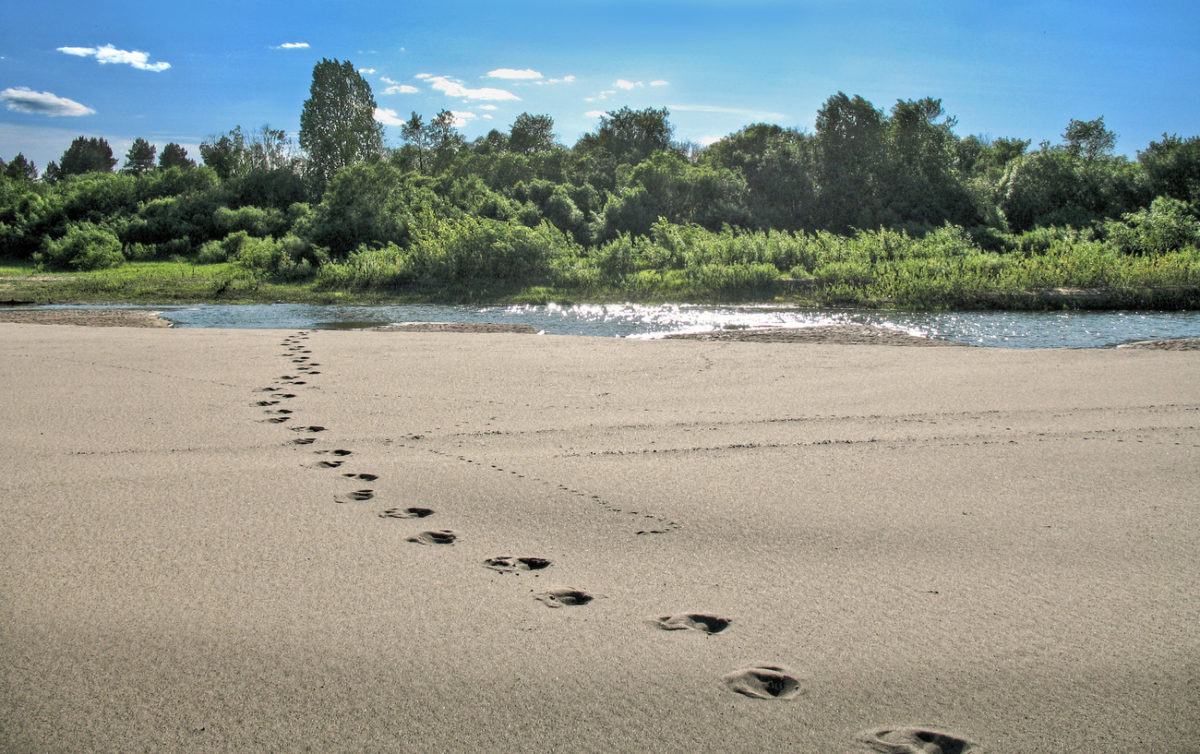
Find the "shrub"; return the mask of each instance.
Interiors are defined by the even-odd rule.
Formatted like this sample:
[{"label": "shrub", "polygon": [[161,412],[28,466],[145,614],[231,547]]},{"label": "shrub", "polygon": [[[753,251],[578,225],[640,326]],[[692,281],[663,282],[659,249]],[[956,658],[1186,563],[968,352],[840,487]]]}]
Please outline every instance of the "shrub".
[{"label": "shrub", "polygon": [[35,261],[59,268],[74,267],[81,270],[95,270],[117,266],[125,262],[119,238],[108,228],[88,222],[70,224],[65,235],[59,239],[46,241],[42,252],[35,254]]}]

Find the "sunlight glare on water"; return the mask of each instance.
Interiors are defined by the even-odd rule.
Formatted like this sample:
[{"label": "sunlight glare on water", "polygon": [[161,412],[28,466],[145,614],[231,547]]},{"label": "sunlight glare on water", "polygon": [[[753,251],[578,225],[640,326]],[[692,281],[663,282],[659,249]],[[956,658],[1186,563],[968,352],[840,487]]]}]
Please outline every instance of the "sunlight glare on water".
[{"label": "sunlight glare on water", "polygon": [[[805,309],[775,305],[607,304],[551,304],[541,305],[481,306],[424,305],[362,306],[284,304],[215,305],[203,304],[173,307],[121,307],[157,311],[177,327],[256,329],[348,329],[409,322],[493,323],[527,325],[548,334],[611,337],[657,338],[667,334],[762,328],[796,328],[843,324],[857,324],[893,329],[916,336],[942,339],[970,345],[1011,348],[1080,348],[1109,347],[1132,341],[1200,336],[1200,312],[924,312]],[[100,308],[93,306],[52,306],[36,308]]]}]

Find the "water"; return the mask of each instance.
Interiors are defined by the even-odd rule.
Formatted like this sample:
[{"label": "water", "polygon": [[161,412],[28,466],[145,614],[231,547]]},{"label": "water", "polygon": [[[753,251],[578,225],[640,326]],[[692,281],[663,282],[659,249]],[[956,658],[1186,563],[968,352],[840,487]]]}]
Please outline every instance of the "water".
[{"label": "water", "polygon": [[861,324],[892,328],[915,335],[979,346],[1014,348],[1078,348],[1109,347],[1130,341],[1200,336],[1200,312],[942,312],[938,313],[816,310],[770,306],[644,305],[637,304],[595,305],[450,306],[446,305],[346,306],[287,304],[220,305],[203,304],[174,307],[122,307],[158,311],[178,327],[272,329],[340,329],[410,322],[500,323],[530,325],[549,334],[648,338],[670,333],[767,327],[805,327],[832,324]]}]

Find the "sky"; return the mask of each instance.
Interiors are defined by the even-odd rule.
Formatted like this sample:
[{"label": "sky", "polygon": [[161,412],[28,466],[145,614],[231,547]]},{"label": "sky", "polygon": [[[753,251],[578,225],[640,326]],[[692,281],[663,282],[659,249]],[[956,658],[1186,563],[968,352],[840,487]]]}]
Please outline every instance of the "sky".
[{"label": "sky", "polygon": [[525,2],[498,0],[252,0],[175,3],[98,0],[11,0],[0,4],[0,159],[22,153],[42,169],[80,135],[104,137],[121,160],[137,136],[159,146],[177,141],[199,160],[198,144],[237,127],[283,129],[295,140],[314,65],[325,58],[352,62],[372,87],[388,146],[401,146],[399,123],[416,111],[428,120],[442,110],[455,112],[460,132],[470,140],[495,128],[505,133],[520,112],[551,115],[559,142],[568,146],[598,127],[601,114],[621,108],[667,107],[676,140],[708,144],[749,124],[765,122],[812,132],[821,104],[838,91],[862,96],[886,112],[899,100],[938,97],[960,136],[1010,137],[1058,143],[1069,120],[1102,118],[1117,135],[1117,152],[1132,157],[1162,135],[1200,136],[1200,2],[1187,1],[1043,0],[1033,2],[886,0],[564,0]]}]

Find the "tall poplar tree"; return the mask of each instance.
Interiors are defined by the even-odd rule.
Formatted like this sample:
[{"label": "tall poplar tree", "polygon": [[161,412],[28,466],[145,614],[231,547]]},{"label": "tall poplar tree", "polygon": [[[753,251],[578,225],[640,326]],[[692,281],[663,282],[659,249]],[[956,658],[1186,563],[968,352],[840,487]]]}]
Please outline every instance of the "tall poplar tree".
[{"label": "tall poplar tree", "polygon": [[376,104],[370,86],[349,61],[322,59],[314,68],[310,97],[305,103],[301,116],[299,138],[300,147],[307,153],[309,170],[316,191],[319,195],[336,172],[343,167],[379,157],[383,152],[382,125],[374,119]]}]

